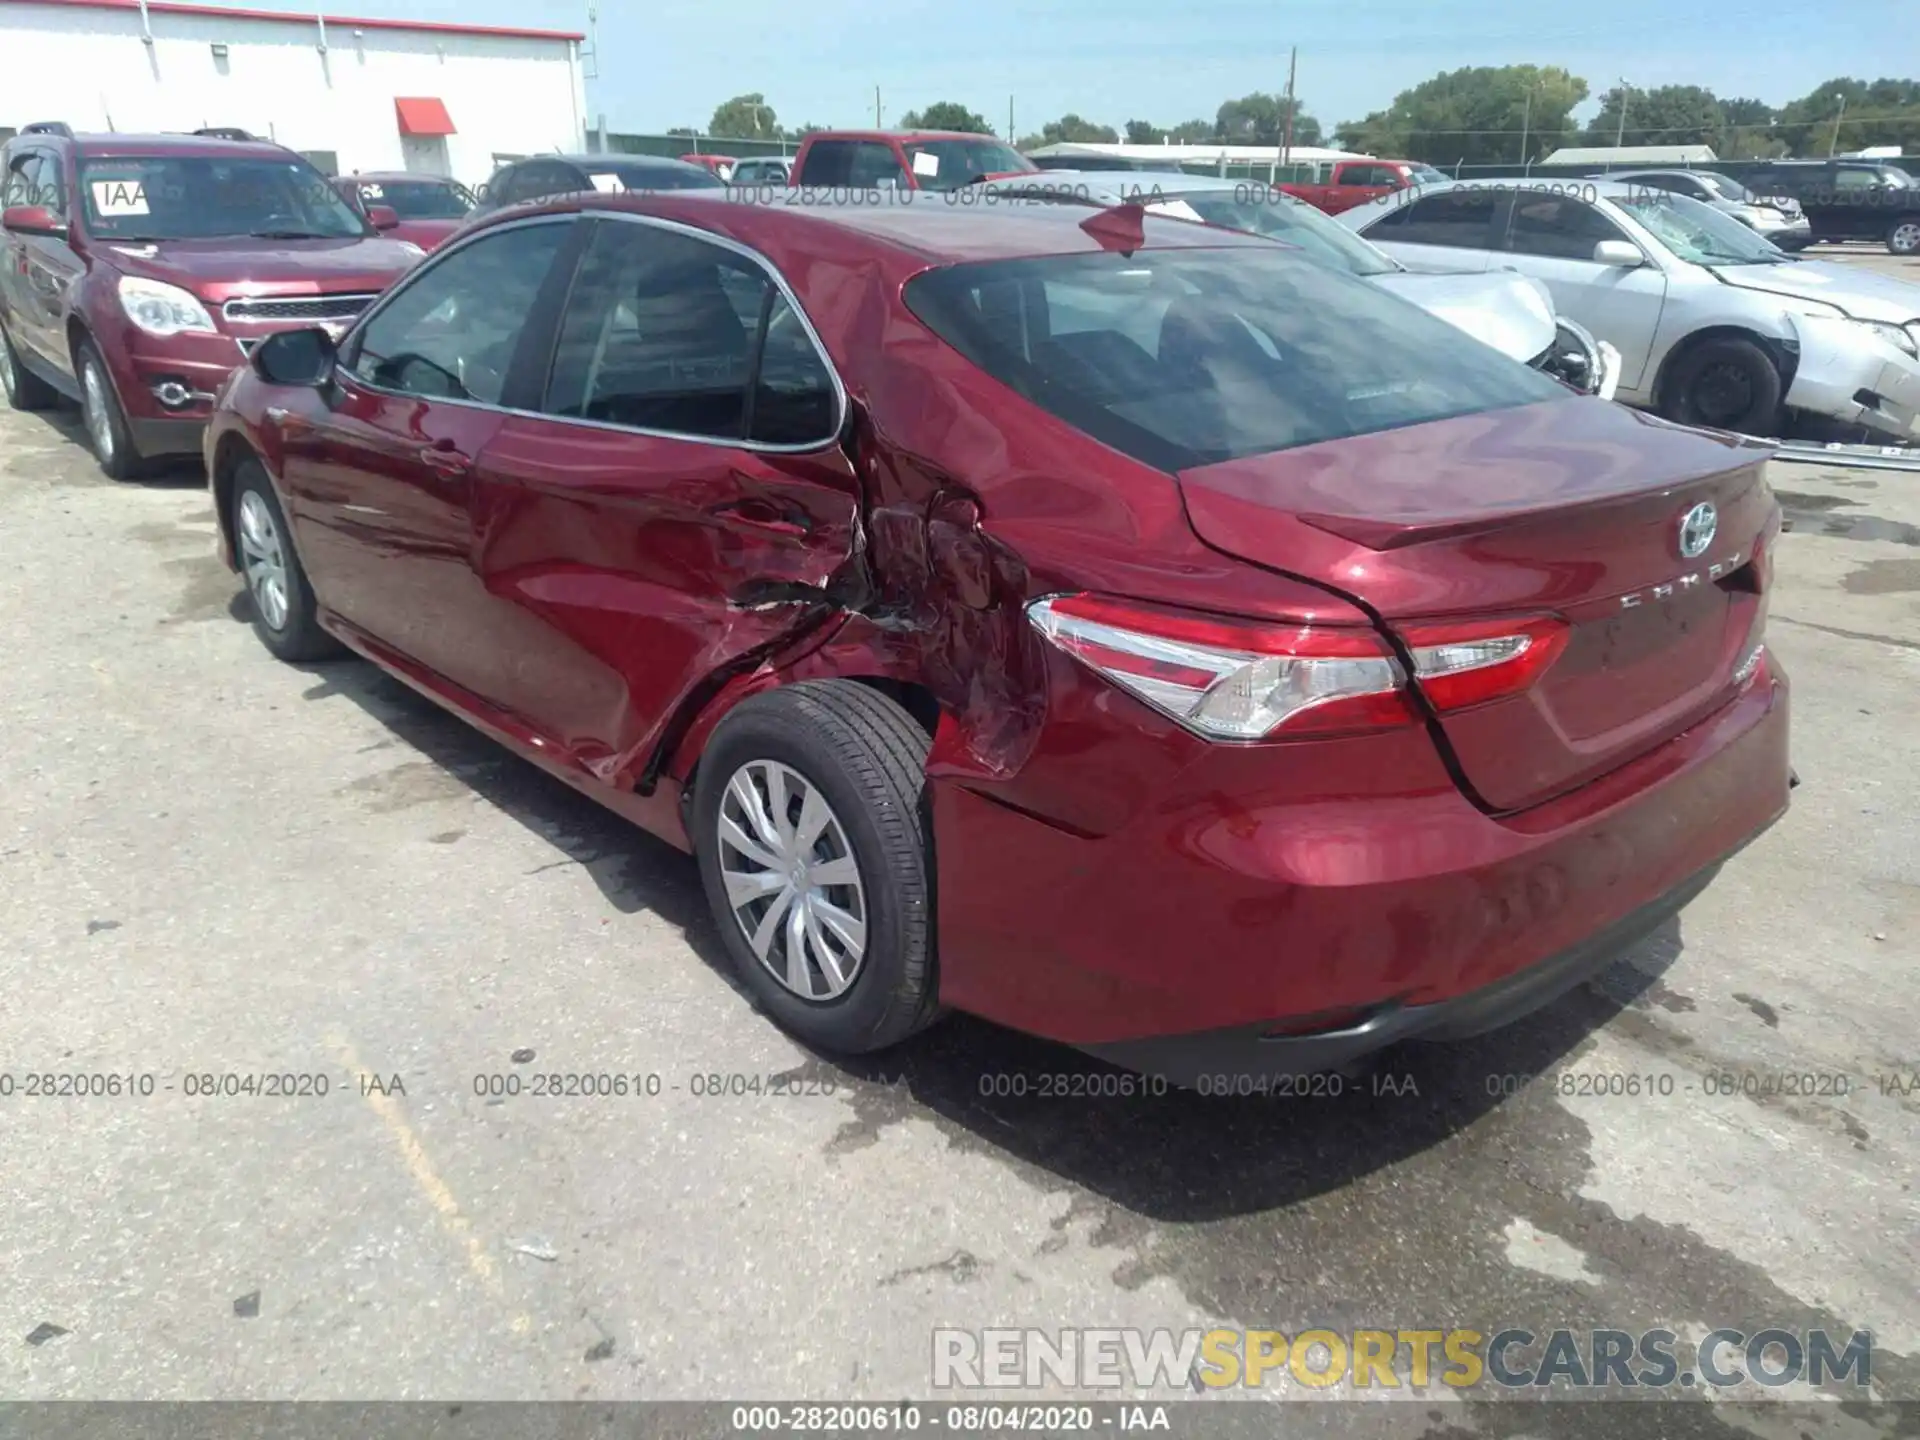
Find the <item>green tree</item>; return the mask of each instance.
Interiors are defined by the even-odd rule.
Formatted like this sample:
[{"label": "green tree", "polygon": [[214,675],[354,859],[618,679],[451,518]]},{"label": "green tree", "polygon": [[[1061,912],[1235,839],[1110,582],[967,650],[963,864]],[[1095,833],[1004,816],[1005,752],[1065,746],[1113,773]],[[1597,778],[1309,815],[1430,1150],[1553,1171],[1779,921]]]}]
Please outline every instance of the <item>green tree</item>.
[{"label": "green tree", "polygon": [[1131,119],[1125,123],[1124,132],[1125,144],[1156,144],[1160,142],[1161,132],[1150,121]]},{"label": "green tree", "polygon": [[1645,89],[1619,86],[1602,94],[1600,112],[1581,135],[1581,143],[1591,146],[1634,145],[1711,145],[1724,128],[1724,114],[1719,100],[1709,90],[1693,85],[1671,85]]},{"label": "green tree", "polygon": [[795,139],[802,139],[811,134],[827,130],[833,127],[811,122],[807,122],[795,128],[788,132],[786,138]]},{"label": "green tree", "polygon": [[721,138],[762,139],[779,138],[782,134],[773,108],[766,104],[764,96],[757,91],[733,97],[719,105],[713,113],[707,132],[711,136]]},{"label": "green tree", "polygon": [[1217,138],[1215,122],[1197,118],[1181,123],[1165,133],[1172,144],[1196,144]]},{"label": "green tree", "polygon": [[1119,133],[1111,127],[1087,120],[1073,112],[1043,126],[1040,133],[1023,138],[1020,142],[1020,149],[1065,143],[1104,144],[1119,143]]},{"label": "green tree", "polygon": [[1770,158],[1785,153],[1785,145],[1772,134],[1775,117],[1774,108],[1760,99],[1734,98],[1719,101],[1721,122],[1711,143],[1717,155],[1724,159]]},{"label": "green tree", "polygon": [[1389,108],[1337,127],[1336,142],[1343,147],[1386,158],[1404,158],[1438,165],[1523,163],[1537,158],[1568,142],[1573,132],[1570,112],[1588,96],[1587,82],[1559,67],[1514,65],[1499,67],[1469,67],[1443,73],[1397,95]]},{"label": "green tree", "polygon": [[700,133],[693,127],[671,127],[665,133],[671,137],[696,137]]},{"label": "green tree", "polygon": [[[1226,143],[1244,145],[1280,145],[1288,104],[1286,96],[1263,92],[1255,92],[1237,99],[1224,102],[1217,112],[1213,137]],[[1322,127],[1315,118],[1302,112],[1297,97],[1293,103],[1294,115],[1291,140],[1296,145],[1314,146],[1322,143]]]},{"label": "green tree", "polygon": [[936,102],[922,111],[910,111],[900,119],[901,128],[909,130],[923,129],[988,134],[996,133],[984,117],[955,102]]},{"label": "green tree", "polygon": [[1795,155],[1817,156],[1881,145],[1900,145],[1908,149],[1920,149],[1920,80],[1881,79],[1871,82],[1845,77],[1828,80],[1806,95],[1779,108],[1775,133]]}]

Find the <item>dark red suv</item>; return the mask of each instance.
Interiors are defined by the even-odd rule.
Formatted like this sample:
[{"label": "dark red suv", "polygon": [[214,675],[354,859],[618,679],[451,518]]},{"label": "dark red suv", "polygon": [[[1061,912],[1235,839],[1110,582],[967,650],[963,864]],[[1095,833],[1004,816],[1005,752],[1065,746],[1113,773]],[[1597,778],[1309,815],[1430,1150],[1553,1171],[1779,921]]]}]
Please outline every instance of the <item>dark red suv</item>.
[{"label": "dark red suv", "polygon": [[80,402],[101,469],[114,478],[132,478],[155,456],[198,454],[214,391],[259,339],[290,327],[344,324],[423,255],[420,247],[381,236],[375,227],[395,221],[390,211],[355,212],[308,161],[273,143],[176,136],[38,134],[17,135],[4,149],[4,265],[0,267],[0,384],[14,409],[44,409],[63,396]]},{"label": "dark red suv", "polygon": [[1770,450],[1582,397],[1405,302],[1280,243],[1121,208],[822,205],[668,192],[558,199],[477,221],[388,293],[337,345],[317,330],[270,339],[224,393],[207,445],[227,561],[245,574],[261,639],[278,656],[311,660],[342,642],[615,811],[696,854],[721,937],[767,1011],[819,1047],[860,1052],[901,1040],[951,1006],[1210,1089],[1323,1067],[1399,1038],[1468,1035],[1519,1016],[1607,965],[1682,906],[1789,805],[1788,687],[1763,646],[1780,510],[1762,475]]}]

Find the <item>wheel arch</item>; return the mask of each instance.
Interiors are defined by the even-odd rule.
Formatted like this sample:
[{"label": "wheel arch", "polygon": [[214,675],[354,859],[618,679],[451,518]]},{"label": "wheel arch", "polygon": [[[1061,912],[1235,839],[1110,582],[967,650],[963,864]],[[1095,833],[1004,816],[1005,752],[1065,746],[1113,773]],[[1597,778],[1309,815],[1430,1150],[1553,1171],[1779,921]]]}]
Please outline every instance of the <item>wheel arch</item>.
[{"label": "wheel arch", "polygon": [[229,429],[217,442],[209,482],[221,539],[221,553],[231,571],[239,568],[233,524],[233,502],[238,468],[250,458],[267,469],[264,460],[244,435]]},{"label": "wheel arch", "polygon": [[1653,407],[1663,411],[1670,397],[1669,390],[1673,376],[1681,361],[1701,346],[1716,340],[1736,339],[1755,344],[1771,359],[1780,376],[1783,396],[1793,383],[1799,358],[1797,345],[1777,337],[1770,337],[1747,326],[1725,324],[1706,326],[1691,332],[1673,345],[1662,358],[1650,393]]}]

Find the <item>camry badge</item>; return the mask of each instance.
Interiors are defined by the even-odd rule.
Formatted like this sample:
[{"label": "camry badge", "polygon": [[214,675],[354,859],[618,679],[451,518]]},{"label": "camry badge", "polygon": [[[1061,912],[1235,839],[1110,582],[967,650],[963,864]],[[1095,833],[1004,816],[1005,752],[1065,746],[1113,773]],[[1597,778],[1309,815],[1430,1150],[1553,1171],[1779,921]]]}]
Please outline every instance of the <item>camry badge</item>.
[{"label": "camry badge", "polygon": [[1717,509],[1712,503],[1701,503],[1689,510],[1680,522],[1678,537],[1678,550],[1681,558],[1690,559],[1698,557],[1710,547],[1717,533]]}]

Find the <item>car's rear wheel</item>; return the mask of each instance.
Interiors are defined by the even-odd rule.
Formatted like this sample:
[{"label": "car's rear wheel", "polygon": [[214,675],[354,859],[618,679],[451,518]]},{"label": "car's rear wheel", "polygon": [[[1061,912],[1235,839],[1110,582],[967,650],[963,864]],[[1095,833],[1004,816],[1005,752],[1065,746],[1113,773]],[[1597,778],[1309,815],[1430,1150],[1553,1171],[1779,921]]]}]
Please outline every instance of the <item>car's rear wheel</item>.
[{"label": "car's rear wheel", "polygon": [[57,400],[58,394],[51,386],[25,368],[16,355],[4,327],[0,327],[0,387],[10,408],[19,411],[36,411],[50,408]]},{"label": "car's rear wheel", "polygon": [[1896,220],[1889,230],[1886,242],[1888,250],[1895,255],[1904,256],[1920,255],[1920,215],[1909,215]]},{"label": "car's rear wheel", "polygon": [[1663,413],[1676,422],[1737,432],[1765,435],[1777,428],[1783,389],[1780,373],[1767,353],[1751,340],[1730,336],[1709,339],[1689,349],[1677,362],[1668,382]]},{"label": "car's rear wheel", "polygon": [[90,446],[103,473],[113,480],[124,481],[140,478],[146,467],[132,440],[130,430],[104,361],[91,340],[82,340],[78,350],[78,374],[82,395],[82,412]]},{"label": "car's rear wheel", "polygon": [[693,806],[694,839],[705,889],[728,952],[748,990],[784,1028],[821,1050],[855,1055],[902,1042],[938,1017],[930,833],[923,772],[930,738],[892,698],[856,682],[828,681],[788,686],[742,702],[719,727],[700,761]]},{"label": "car's rear wheel", "polygon": [[232,526],[234,549],[245,581],[256,634],[269,651],[282,660],[296,662],[324,659],[339,654],[342,647],[318,625],[316,599],[292,544],[283,513],[266,472],[256,459],[241,462],[234,477]]}]

